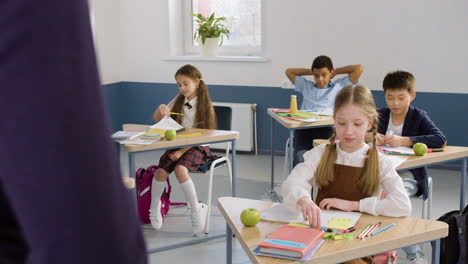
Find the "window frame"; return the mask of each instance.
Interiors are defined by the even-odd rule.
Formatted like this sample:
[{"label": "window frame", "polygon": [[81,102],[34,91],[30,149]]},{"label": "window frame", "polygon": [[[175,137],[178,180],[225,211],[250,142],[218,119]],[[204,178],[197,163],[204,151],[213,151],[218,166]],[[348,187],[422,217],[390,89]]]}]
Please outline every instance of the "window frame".
[{"label": "window frame", "polygon": [[[265,40],[264,35],[265,29],[264,8],[265,0],[260,0],[260,15],[261,31],[260,35],[261,41],[261,45],[250,46],[246,45],[228,45],[230,46],[223,45],[218,47],[217,54],[220,56],[264,56],[264,46]],[[191,15],[192,13],[192,0],[187,1],[183,1],[181,10],[183,14],[183,26],[182,35],[184,55],[198,55],[200,54],[198,46],[193,45],[193,31],[192,23],[193,19]]]}]

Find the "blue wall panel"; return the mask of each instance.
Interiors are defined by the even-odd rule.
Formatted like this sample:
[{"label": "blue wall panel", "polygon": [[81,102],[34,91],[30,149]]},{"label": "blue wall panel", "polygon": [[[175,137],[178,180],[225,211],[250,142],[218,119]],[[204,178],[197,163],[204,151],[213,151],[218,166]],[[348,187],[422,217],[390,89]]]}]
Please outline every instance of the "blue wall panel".
[{"label": "blue wall panel", "polygon": [[[115,84],[104,85],[105,94],[113,131],[119,130],[124,123],[135,123],[152,124],[152,114],[159,104],[169,102],[178,92],[176,84],[128,82],[122,82]],[[296,93],[291,89],[284,89],[268,87],[232,86],[209,85],[210,94],[213,101],[220,102],[249,103],[257,103],[257,111],[258,143],[259,150],[265,151],[270,149],[270,118],[266,112],[267,108],[275,107],[280,108],[288,108],[290,95]],[[465,135],[468,130],[468,108],[466,104],[468,100],[468,94],[430,93],[417,93],[417,97],[413,103],[415,107],[425,109],[433,120],[447,136],[450,145],[468,146],[468,139]],[[283,151],[288,132],[278,124],[275,124],[275,149]],[[386,106],[382,91],[372,91],[378,107]],[[299,104],[303,98],[298,96]]]}]

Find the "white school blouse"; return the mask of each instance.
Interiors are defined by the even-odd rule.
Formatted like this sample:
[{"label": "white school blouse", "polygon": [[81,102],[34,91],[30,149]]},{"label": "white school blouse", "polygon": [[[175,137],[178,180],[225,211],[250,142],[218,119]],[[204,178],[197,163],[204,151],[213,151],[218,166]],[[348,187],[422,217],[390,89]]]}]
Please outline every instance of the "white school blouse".
[{"label": "white school blouse", "polygon": [[[404,188],[402,180],[395,170],[389,159],[379,152],[379,188],[371,197],[365,198],[359,201],[359,211],[375,215],[379,215],[395,217],[411,216],[411,205],[410,200]],[[314,197],[318,192],[318,188],[314,179],[316,169],[319,163],[326,146],[324,143],[312,149],[304,154],[304,162],[297,165],[288,177],[282,184],[281,189],[285,205],[291,208],[296,208],[297,202],[301,197],[306,196],[311,197],[311,188],[314,187]],[[337,143],[337,157],[336,164],[359,167],[363,166],[364,160],[369,147],[366,143],[361,148],[352,153],[348,153],[342,150]],[[386,193],[386,198],[380,200],[380,195],[382,190]]]},{"label": "white school blouse", "polygon": [[[183,116],[181,125],[185,128],[193,128],[194,124],[195,117],[197,104],[197,98],[196,96],[190,100],[189,102],[185,96],[183,107],[182,106],[184,116]],[[172,108],[175,102],[176,97],[171,100],[168,104],[168,108]],[[186,105],[188,102],[191,106],[190,110],[187,105]]]}]

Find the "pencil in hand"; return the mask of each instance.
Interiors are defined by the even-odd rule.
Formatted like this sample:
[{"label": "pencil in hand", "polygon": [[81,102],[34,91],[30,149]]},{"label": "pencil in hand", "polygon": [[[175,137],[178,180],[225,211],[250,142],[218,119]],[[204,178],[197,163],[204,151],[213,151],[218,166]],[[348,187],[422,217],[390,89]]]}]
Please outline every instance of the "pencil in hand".
[{"label": "pencil in hand", "polygon": [[185,115],[182,113],[170,112],[171,115],[183,115],[181,116]]}]

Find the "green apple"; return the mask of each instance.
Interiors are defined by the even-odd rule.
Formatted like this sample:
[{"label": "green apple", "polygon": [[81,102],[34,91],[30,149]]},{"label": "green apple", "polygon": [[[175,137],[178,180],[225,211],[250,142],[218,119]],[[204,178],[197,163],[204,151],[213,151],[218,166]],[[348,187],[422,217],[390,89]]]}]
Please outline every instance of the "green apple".
[{"label": "green apple", "polygon": [[170,141],[175,139],[176,135],[176,131],[173,129],[169,129],[165,131],[165,136],[166,140],[169,140]]},{"label": "green apple", "polygon": [[425,155],[427,151],[428,148],[426,144],[422,143],[417,143],[413,145],[413,150],[416,155],[421,156]]},{"label": "green apple", "polygon": [[243,210],[240,216],[241,221],[244,225],[248,227],[252,227],[256,225],[259,221],[261,216],[259,211],[256,209],[252,208],[248,208]]}]

